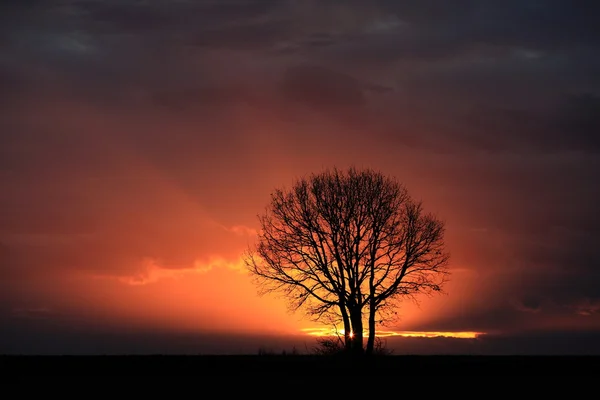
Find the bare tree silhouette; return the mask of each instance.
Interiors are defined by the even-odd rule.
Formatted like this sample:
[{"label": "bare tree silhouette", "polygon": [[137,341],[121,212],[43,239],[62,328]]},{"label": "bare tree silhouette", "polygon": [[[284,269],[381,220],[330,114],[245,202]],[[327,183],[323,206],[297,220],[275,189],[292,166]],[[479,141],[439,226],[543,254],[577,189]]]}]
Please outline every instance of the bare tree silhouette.
[{"label": "bare tree silhouette", "polygon": [[[444,224],[434,216],[423,211],[422,203],[413,200],[404,186],[396,180],[370,169],[360,170],[353,167],[343,171],[336,168],[298,179],[290,189],[276,189],[271,195],[271,202],[259,219],[261,230],[256,244],[250,247],[244,257],[246,265],[256,280],[260,293],[279,292],[286,297],[292,310],[304,309],[314,321],[343,324],[344,350],[354,354],[373,354],[375,346],[376,325],[390,322],[395,317],[398,300],[421,293],[430,294],[440,290],[447,279],[449,254],[444,249]],[[363,334],[364,321],[368,324],[368,338],[365,350]]]}]

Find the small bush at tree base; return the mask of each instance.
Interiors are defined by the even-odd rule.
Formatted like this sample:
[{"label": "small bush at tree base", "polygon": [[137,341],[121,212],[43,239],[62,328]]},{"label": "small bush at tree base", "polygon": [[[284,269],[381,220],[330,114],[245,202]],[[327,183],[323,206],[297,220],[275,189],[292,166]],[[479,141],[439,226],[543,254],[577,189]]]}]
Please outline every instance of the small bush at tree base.
[{"label": "small bush at tree base", "polygon": [[[318,355],[342,355],[351,354],[349,349],[345,348],[344,343],[340,337],[322,337],[317,339],[317,345],[313,349],[313,354]],[[393,355],[393,350],[388,348],[386,341],[376,336],[374,344],[374,347],[372,355]]]}]

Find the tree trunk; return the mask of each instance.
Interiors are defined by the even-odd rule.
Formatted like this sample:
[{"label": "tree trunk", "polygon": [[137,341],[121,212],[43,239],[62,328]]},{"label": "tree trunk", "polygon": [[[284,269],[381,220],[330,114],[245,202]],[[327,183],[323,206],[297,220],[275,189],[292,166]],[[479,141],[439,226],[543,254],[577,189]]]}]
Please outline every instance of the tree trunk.
[{"label": "tree trunk", "polygon": [[[366,351],[366,355],[370,355],[374,353],[375,335],[376,331],[375,326],[376,302],[375,295],[376,295],[375,290],[376,291],[374,282],[375,278],[375,268],[374,261],[372,261],[370,265],[369,290],[369,313],[368,326],[369,334]],[[371,252],[371,259],[375,261],[376,251],[374,247]]]},{"label": "tree trunk", "polygon": [[347,310],[344,304],[342,304],[341,306],[340,304],[340,309],[342,316],[343,321],[344,337],[344,347],[345,351],[349,352],[352,346],[352,339],[350,335],[351,331],[351,325]]},{"label": "tree trunk", "polygon": [[363,345],[363,329],[362,314],[362,310],[358,309],[356,310],[351,310],[351,320],[353,337],[352,338],[352,354],[363,354],[364,350]]},{"label": "tree trunk", "polygon": [[375,303],[373,298],[370,302],[369,313],[368,327],[369,333],[367,345],[366,350],[366,354],[369,355],[373,354],[375,341],[375,335],[376,331],[375,324],[376,320],[375,315]]}]

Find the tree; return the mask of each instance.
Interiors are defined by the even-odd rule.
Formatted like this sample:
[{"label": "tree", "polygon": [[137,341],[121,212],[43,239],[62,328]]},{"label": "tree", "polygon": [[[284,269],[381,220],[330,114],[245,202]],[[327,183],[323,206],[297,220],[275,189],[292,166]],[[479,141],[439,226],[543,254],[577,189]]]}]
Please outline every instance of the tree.
[{"label": "tree", "polygon": [[[449,255],[444,249],[444,224],[433,215],[423,211],[422,203],[413,200],[404,186],[396,180],[370,169],[360,170],[353,167],[343,171],[336,168],[298,179],[290,189],[276,189],[271,195],[271,200],[264,213],[258,216],[261,229],[256,243],[250,247],[244,257],[245,263],[259,287],[259,293],[279,292],[285,296],[292,310],[304,309],[314,321],[343,323],[344,347],[348,352],[372,354],[375,346],[376,326],[393,320],[399,300],[421,293],[428,294],[439,291],[446,280]],[[363,333],[365,315],[368,326],[368,339],[365,351]]]}]

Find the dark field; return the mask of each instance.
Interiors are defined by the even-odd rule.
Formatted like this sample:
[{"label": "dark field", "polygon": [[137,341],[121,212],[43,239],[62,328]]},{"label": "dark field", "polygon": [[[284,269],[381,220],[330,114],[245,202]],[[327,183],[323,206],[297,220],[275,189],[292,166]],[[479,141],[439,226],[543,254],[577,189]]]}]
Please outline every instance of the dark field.
[{"label": "dark field", "polygon": [[218,356],[190,356],[154,355],[142,356],[0,356],[0,371],[3,376],[12,375],[26,376],[39,375],[92,375],[96,376],[117,375],[121,376],[176,375],[237,374],[250,375],[267,373],[280,375],[301,374],[312,374],[320,372],[336,373],[378,373],[428,375],[512,375],[516,376],[549,375],[595,375],[600,369],[600,356],[400,356],[380,356],[367,359],[353,359],[331,356],[278,355]]}]

